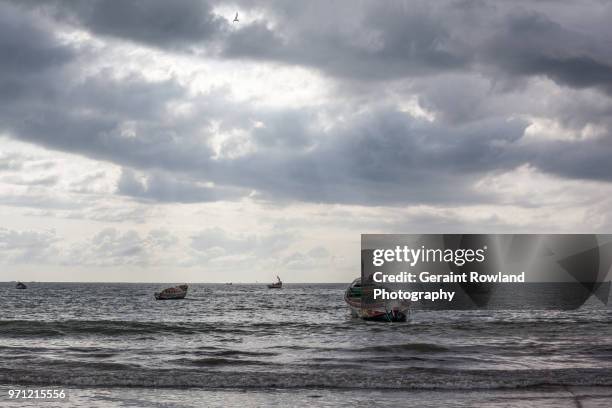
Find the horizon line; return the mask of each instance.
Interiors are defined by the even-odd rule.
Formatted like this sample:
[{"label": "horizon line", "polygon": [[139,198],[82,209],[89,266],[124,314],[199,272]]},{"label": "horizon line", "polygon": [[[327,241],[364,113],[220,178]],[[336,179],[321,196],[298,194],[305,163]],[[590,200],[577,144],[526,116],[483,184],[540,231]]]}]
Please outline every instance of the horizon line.
[{"label": "horizon line", "polygon": [[[268,284],[268,281],[256,282],[237,282],[233,281],[221,282],[200,282],[178,281],[171,282],[157,281],[39,281],[17,280],[12,280],[10,281],[0,281],[0,284],[7,283],[15,283],[19,282],[28,283],[131,283],[138,284],[136,283],[167,284],[173,284],[178,282],[186,284],[229,284],[227,283],[236,284]],[[283,281],[283,284],[325,284],[346,283],[344,282],[287,282]]]}]

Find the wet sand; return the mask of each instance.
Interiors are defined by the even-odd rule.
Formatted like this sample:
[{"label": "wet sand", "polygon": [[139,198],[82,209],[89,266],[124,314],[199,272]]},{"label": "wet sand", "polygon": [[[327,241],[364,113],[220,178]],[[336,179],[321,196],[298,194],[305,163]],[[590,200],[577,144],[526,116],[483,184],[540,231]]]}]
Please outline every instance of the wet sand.
[{"label": "wet sand", "polygon": [[426,407],[518,407],[559,408],[569,407],[590,408],[607,408],[612,406],[612,387],[541,387],[507,390],[433,391],[395,391],[307,389],[287,390],[251,390],[229,389],[218,390],[176,389],[112,388],[107,389],[91,388],[80,389],[74,388],[65,388],[69,396],[68,401],[58,402],[46,402],[30,400],[11,401],[7,399],[7,386],[0,386],[2,406],[9,408],[28,407],[81,407],[85,406],[94,408],[111,407],[235,407],[244,408],[268,406],[368,407],[376,406],[385,407],[411,406]]}]

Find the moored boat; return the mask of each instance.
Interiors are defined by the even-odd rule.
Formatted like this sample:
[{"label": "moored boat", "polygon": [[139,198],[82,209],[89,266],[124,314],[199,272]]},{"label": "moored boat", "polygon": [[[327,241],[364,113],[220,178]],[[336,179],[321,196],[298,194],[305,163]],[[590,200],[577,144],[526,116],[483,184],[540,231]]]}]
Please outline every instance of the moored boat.
[{"label": "moored boat", "polygon": [[282,282],[278,276],[277,277],[277,281],[266,286],[271,289],[278,289],[282,288]]},{"label": "moored boat", "polygon": [[344,300],[348,305],[351,312],[351,316],[370,321],[399,322],[406,321],[409,310],[408,306],[401,304],[393,304],[385,302],[370,304],[363,304],[362,299],[364,290],[361,284],[361,278],[357,278],[346,288],[344,295]]},{"label": "moored boat", "polygon": [[361,279],[357,277],[349,286],[345,291],[344,296],[344,301],[348,304],[352,317],[360,317],[361,305],[362,290],[361,283]]},{"label": "moored boat", "polygon": [[154,294],[156,300],[166,300],[181,299],[185,298],[188,289],[188,285],[179,285],[179,286],[168,288]]}]

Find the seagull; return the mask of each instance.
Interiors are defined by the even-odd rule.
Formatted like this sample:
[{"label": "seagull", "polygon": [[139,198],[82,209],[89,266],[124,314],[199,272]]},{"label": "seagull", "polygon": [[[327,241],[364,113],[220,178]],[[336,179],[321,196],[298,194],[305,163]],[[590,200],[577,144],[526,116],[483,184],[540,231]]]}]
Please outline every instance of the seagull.
[{"label": "seagull", "polygon": [[233,21],[234,22],[239,22],[238,16],[238,12],[237,12],[235,17]]}]

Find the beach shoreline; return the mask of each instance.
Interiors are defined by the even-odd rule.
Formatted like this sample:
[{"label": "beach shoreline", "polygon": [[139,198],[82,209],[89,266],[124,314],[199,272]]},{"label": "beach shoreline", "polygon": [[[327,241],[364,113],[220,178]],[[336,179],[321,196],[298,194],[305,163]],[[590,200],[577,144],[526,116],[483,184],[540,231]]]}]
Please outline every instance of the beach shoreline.
[{"label": "beach shoreline", "polygon": [[14,400],[7,399],[7,389],[32,388],[32,386],[0,385],[1,404],[7,408],[48,406],[67,407],[75,407],[88,406],[94,408],[117,406],[134,406],[195,407],[201,406],[224,407],[287,406],[376,406],[389,407],[410,405],[424,407],[450,406],[459,407],[481,406],[486,407],[574,407],[591,408],[608,407],[612,401],[612,386],[546,386],[515,389],[449,390],[385,390],[353,389],[349,390],[319,389],[260,389],[256,390],[235,388],[221,389],[172,389],[138,388],[125,387],[105,388],[83,387],[85,388],[65,387],[68,397],[66,401]]}]

